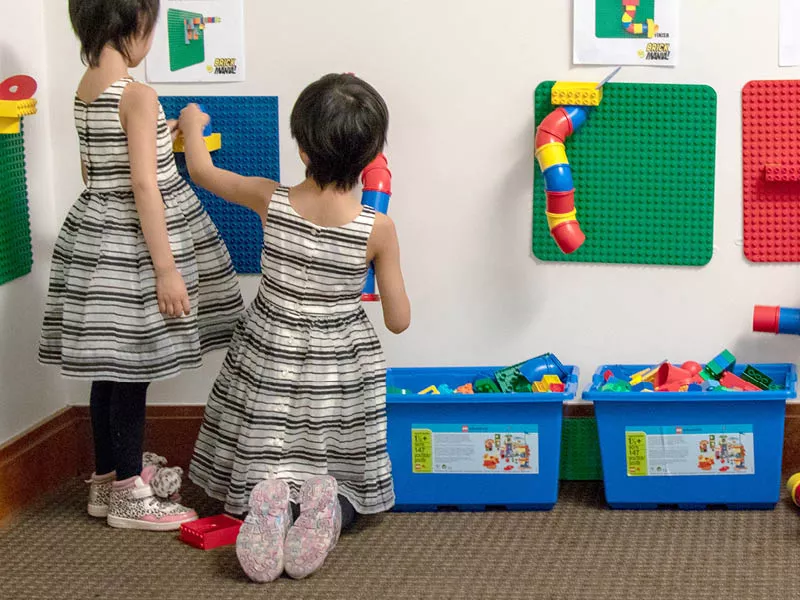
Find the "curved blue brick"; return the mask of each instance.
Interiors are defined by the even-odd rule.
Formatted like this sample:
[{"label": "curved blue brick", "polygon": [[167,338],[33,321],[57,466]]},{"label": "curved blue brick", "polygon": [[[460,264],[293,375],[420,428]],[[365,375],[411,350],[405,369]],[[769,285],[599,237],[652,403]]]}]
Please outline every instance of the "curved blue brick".
[{"label": "curved blue brick", "polygon": [[549,192],[566,192],[574,189],[573,180],[569,164],[562,164],[560,165],[554,165],[543,172],[545,190]]}]

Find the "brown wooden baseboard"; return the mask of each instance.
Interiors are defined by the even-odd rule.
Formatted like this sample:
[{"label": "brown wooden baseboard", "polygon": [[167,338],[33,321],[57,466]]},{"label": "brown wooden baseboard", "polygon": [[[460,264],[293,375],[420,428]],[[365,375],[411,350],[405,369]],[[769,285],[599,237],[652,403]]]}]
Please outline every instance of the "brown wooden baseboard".
[{"label": "brown wooden baseboard", "polygon": [[79,472],[76,427],[76,414],[73,408],[65,408],[4,444],[0,448],[0,523],[4,522],[15,511],[32,502],[43,494],[55,489],[76,476]]},{"label": "brown wooden baseboard", "polygon": [[[8,442],[0,446],[0,524],[16,511],[77,476],[87,476],[94,470],[89,407],[83,406],[67,407]],[[146,450],[168,457],[170,463],[187,469],[202,420],[204,407],[199,405],[148,406],[145,445]],[[784,447],[782,468],[785,476],[800,471],[800,404],[788,404],[786,410]],[[573,418],[592,417],[594,413],[592,404],[565,405],[564,416]]]}]

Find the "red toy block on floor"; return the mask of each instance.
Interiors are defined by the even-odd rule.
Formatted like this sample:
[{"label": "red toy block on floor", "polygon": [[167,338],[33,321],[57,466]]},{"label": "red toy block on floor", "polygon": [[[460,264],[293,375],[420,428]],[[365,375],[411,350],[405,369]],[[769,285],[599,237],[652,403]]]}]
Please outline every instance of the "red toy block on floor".
[{"label": "red toy block on floor", "polygon": [[180,531],[180,540],[190,545],[203,550],[208,550],[219,547],[234,544],[243,521],[224,514],[214,516],[196,520],[182,525]]}]

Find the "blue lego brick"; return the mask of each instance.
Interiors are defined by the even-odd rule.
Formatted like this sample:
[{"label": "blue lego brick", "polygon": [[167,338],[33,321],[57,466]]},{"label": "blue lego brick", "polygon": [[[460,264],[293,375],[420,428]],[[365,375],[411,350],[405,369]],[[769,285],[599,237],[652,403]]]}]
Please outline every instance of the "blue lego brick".
[{"label": "blue lego brick", "polygon": [[[222,148],[212,154],[215,166],[247,176],[260,176],[278,181],[280,177],[278,98],[259,96],[167,96],[160,99],[168,119],[178,118],[181,109],[190,103],[200,104],[211,117],[213,132],[222,135]],[[258,215],[247,209],[227,202],[191,184],[217,227],[229,251],[236,271],[241,274],[260,274],[260,256],[263,240],[262,226]],[[178,154],[176,160],[180,173],[190,182],[186,168],[184,155]]]}]

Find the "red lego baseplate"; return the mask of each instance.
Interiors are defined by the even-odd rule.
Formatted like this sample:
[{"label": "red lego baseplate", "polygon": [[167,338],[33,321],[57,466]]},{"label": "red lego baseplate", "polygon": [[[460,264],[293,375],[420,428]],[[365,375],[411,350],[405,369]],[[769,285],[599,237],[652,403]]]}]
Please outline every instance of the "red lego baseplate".
[{"label": "red lego baseplate", "polygon": [[800,164],[800,80],[775,80],[771,81],[752,81],[746,84],[742,92],[743,203],[744,239],[744,252],[747,259],[754,262],[800,262],[800,180],[797,169]]}]

